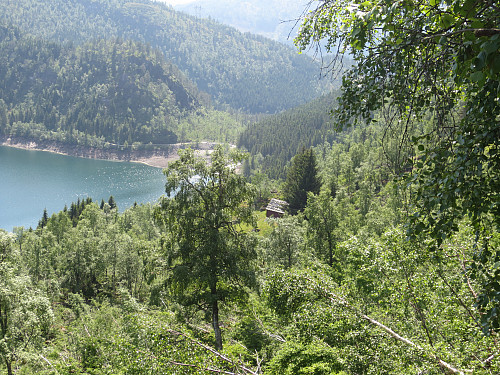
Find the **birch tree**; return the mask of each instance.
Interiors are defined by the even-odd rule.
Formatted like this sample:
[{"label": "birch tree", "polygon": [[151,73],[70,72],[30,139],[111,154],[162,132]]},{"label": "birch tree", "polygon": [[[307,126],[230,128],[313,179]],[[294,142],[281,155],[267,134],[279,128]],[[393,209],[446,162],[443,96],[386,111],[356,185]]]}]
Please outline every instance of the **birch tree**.
[{"label": "birch tree", "polygon": [[210,163],[201,158],[197,158],[191,149],[180,151],[180,159],[170,164],[164,172],[167,178],[166,189],[167,196],[161,200],[161,206],[157,212],[157,217],[165,226],[168,237],[165,243],[171,273],[168,283],[172,294],[182,305],[196,305],[209,310],[212,316],[212,324],[215,335],[215,346],[219,351],[222,347],[222,336],[219,318],[219,303],[246,295],[243,286],[251,282],[253,278],[252,260],[255,256],[254,244],[240,225],[244,224],[252,226],[254,222],[251,204],[254,192],[243,176],[236,173],[235,168],[245,156],[236,150],[226,155],[220,145],[212,153]]}]

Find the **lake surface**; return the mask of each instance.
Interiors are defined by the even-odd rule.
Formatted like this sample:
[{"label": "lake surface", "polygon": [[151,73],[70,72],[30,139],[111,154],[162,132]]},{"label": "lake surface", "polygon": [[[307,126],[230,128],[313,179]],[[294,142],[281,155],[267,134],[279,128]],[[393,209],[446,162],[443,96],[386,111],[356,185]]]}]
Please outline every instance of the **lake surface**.
[{"label": "lake surface", "polygon": [[70,206],[72,202],[89,197],[98,203],[103,199],[107,202],[110,196],[114,198],[121,212],[136,203],[156,202],[163,193],[166,180],[161,169],[135,163],[117,162],[79,158],[39,151],[24,150],[0,146],[0,228],[12,231],[14,226],[35,227],[42,216],[43,210],[47,209],[49,216],[62,210],[65,205]]}]

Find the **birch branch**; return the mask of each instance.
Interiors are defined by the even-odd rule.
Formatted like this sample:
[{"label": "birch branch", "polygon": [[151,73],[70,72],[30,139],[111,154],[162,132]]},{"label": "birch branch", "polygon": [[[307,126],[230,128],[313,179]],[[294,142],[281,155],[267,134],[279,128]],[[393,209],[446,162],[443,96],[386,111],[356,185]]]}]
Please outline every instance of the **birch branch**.
[{"label": "birch branch", "polygon": [[327,290],[319,285],[316,281],[306,277],[306,278],[311,284],[311,288],[313,288],[320,292],[325,297],[334,303],[339,303],[355,313],[359,317],[378,327],[397,340],[402,342],[428,355],[438,362],[440,366],[444,367],[452,373],[463,375],[466,373],[472,373],[472,370],[460,370],[455,368],[455,367],[439,358],[433,353],[425,349],[421,346],[398,334],[390,328],[376,320],[358,311],[353,307],[343,298]]},{"label": "birch branch", "polygon": [[[174,366],[188,367],[191,368],[209,372],[222,374],[229,375],[238,375],[239,373],[230,372],[225,370],[215,369],[208,367],[199,366],[194,364],[191,364],[169,360],[168,363]],[[167,331],[173,334],[179,335],[184,337],[195,343],[200,345],[207,349],[204,345],[189,337],[179,332],[171,330]],[[146,352],[142,350],[136,350],[139,352],[149,356],[149,357],[157,359],[159,358],[149,352]],[[250,375],[257,375],[258,373],[251,372]],[[231,360],[231,364],[235,365],[234,364]]]},{"label": "birch branch", "polygon": [[59,373],[55,367],[53,365],[47,358],[40,354],[40,357],[47,363],[51,366],[56,373],[56,374],[60,374]]},{"label": "birch branch", "polygon": [[[259,374],[241,364],[236,364],[229,358],[220,353],[214,349],[188,336],[180,332],[173,330],[167,330],[169,332],[176,335],[181,336],[189,340],[193,343],[197,345],[210,352],[222,360],[236,367],[238,367],[248,374],[255,375]],[[216,372],[216,370],[212,369],[206,369],[209,371]],[[227,372],[220,372],[222,373],[231,374],[233,373]]]},{"label": "birch branch", "polygon": [[171,361],[169,361],[170,364],[178,366],[188,367],[195,368],[200,370],[223,374],[230,375],[238,375],[235,373],[223,370],[213,369],[206,367],[208,368],[202,368],[196,365],[183,363],[179,362]]}]

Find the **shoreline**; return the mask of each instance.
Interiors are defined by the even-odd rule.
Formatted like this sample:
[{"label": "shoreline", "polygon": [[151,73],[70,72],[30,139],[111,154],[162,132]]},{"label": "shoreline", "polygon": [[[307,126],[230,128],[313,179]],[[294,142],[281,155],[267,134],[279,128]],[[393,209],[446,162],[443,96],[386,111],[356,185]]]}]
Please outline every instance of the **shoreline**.
[{"label": "shoreline", "polygon": [[[3,146],[21,149],[48,152],[69,156],[83,158],[122,162],[131,162],[144,164],[156,168],[166,168],[170,162],[179,159],[177,151],[182,148],[189,146],[189,144],[171,144],[168,151],[160,150],[109,150],[83,146],[62,144],[54,141],[45,141],[39,142],[27,139],[0,136],[0,145]],[[200,147],[197,148],[195,152],[200,155],[209,154],[215,143],[209,142],[199,142]]]}]

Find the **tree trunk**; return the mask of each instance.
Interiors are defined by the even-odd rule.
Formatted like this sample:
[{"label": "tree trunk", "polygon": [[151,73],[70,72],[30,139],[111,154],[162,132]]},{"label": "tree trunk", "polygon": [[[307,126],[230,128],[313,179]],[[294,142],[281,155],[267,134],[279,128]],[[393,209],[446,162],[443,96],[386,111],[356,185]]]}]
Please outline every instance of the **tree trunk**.
[{"label": "tree trunk", "polygon": [[12,369],[12,365],[11,361],[10,361],[6,359],[5,360],[5,361],[7,369],[7,374],[9,375],[13,375]]},{"label": "tree trunk", "polygon": [[219,317],[218,302],[216,298],[213,302],[212,307],[212,322],[214,330],[215,336],[215,342],[216,340],[215,346],[216,350],[222,350],[222,341],[221,330],[219,324]]},{"label": "tree trunk", "polygon": [[292,263],[292,253],[291,244],[289,240],[287,243],[287,245],[288,265],[287,269],[291,269]]},{"label": "tree trunk", "polygon": [[329,234],[328,232],[328,237],[329,255],[329,266],[332,267],[333,265],[333,243],[330,232]]}]

